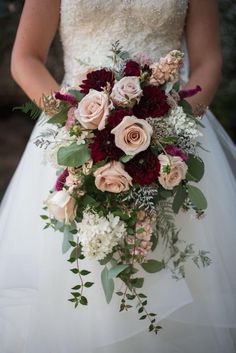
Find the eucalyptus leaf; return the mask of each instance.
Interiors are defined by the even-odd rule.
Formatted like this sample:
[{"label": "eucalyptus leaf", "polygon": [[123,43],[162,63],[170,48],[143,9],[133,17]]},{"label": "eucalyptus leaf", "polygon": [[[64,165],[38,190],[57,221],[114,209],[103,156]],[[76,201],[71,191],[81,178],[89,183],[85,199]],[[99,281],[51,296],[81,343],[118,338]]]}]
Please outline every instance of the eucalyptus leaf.
[{"label": "eucalyptus leaf", "polygon": [[190,154],[186,163],[188,167],[187,174],[186,176],[187,180],[199,182],[202,178],[204,174],[204,164],[201,158],[197,157],[193,156],[195,155]]},{"label": "eucalyptus leaf", "polygon": [[176,193],[175,194],[172,206],[173,211],[177,214],[178,213],[180,209],[187,197],[187,195],[186,188],[182,185],[181,184],[178,188]]},{"label": "eucalyptus leaf", "polygon": [[60,165],[71,167],[79,167],[89,160],[91,158],[90,156],[90,152],[88,147],[89,146],[85,144],[79,145],[75,143],[73,143],[70,145],[65,147],[61,147],[59,150],[57,156],[59,166]]},{"label": "eucalyptus leaf", "polygon": [[203,210],[207,208],[207,201],[204,195],[200,189],[194,186],[190,185],[187,186],[188,190],[188,194],[189,198],[193,205],[197,210]]},{"label": "eucalyptus leaf", "polygon": [[73,241],[73,236],[70,232],[69,227],[66,226],[64,230],[64,234],[62,246],[62,250],[63,254],[67,252],[71,247],[70,241]]},{"label": "eucalyptus leaf", "polygon": [[109,271],[108,270],[107,266],[106,265],[101,273],[101,278],[102,284],[106,299],[107,303],[110,303],[114,290],[114,283],[113,279],[109,279],[108,276]]},{"label": "eucalyptus leaf", "polygon": [[117,265],[111,268],[108,273],[108,278],[111,279],[116,277],[127,268],[130,266],[127,264],[123,264],[121,265]]},{"label": "eucalyptus leaf", "polygon": [[165,267],[163,262],[162,262],[155,260],[151,259],[146,262],[141,264],[141,265],[146,272],[151,273],[159,272],[160,271]]}]

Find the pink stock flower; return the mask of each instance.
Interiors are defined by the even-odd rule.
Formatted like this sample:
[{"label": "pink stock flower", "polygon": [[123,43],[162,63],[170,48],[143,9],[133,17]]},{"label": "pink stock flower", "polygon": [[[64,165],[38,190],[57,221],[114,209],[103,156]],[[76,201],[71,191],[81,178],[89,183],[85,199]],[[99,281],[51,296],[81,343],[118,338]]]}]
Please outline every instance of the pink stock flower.
[{"label": "pink stock flower", "polygon": [[75,115],[74,113],[76,109],[75,107],[71,107],[68,112],[67,114],[67,118],[65,126],[66,130],[70,130],[71,126],[74,125],[76,120]]},{"label": "pink stock flower", "polygon": [[150,79],[150,83],[154,85],[161,85],[167,82],[176,80],[179,76],[179,72],[181,65],[182,67],[183,59],[183,55],[180,51],[176,50],[173,50],[168,54],[164,57],[160,58],[159,62],[153,63],[150,67],[152,70],[152,74]]}]

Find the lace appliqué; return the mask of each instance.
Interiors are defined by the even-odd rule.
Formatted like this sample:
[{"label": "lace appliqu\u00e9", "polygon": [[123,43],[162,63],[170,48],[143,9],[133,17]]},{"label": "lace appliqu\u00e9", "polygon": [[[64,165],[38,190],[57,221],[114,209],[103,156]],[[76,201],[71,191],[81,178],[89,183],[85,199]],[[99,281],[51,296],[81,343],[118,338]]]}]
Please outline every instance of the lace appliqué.
[{"label": "lace appliqu\u00e9", "polygon": [[130,52],[134,54],[138,51],[142,51],[146,52],[155,60],[169,51],[180,47],[186,13],[188,4],[188,0],[61,0],[61,19],[60,28],[61,38],[64,50],[64,59],[66,76],[66,80],[71,83],[79,72],[83,63],[93,66],[104,66],[110,63],[107,57],[111,46],[116,40],[120,40],[121,45]]}]

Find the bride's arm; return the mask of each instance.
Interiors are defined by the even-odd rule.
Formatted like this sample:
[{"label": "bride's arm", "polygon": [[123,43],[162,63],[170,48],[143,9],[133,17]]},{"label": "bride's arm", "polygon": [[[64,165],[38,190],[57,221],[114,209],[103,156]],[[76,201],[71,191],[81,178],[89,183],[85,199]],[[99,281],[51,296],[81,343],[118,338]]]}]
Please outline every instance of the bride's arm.
[{"label": "bride's arm", "polygon": [[194,109],[199,105],[208,106],[211,102],[217,89],[221,76],[222,57],[221,55],[218,17],[217,0],[190,0],[186,26],[186,37],[189,56],[190,68],[190,78],[185,88],[192,88],[199,84],[202,88],[202,92],[188,99]]},{"label": "bride's arm", "polygon": [[13,77],[29,97],[39,103],[42,94],[49,94],[53,90],[58,90],[59,86],[58,84],[48,71],[45,66],[49,48],[54,37],[58,26],[60,9],[60,0],[45,0],[41,1],[37,0],[26,0],[17,33],[12,53],[11,64],[11,72]]}]

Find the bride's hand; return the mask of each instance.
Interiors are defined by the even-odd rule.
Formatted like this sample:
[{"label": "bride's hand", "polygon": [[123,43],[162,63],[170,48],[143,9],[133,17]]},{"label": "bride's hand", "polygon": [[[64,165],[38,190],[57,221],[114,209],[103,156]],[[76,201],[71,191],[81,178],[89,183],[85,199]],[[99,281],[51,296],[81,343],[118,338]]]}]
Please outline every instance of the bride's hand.
[{"label": "bride's hand", "polygon": [[45,66],[49,48],[57,30],[59,21],[60,7],[60,0],[46,0],[42,1],[34,0],[26,0],[25,3],[17,33],[12,53],[11,64],[11,72],[14,79],[31,99],[39,103],[42,96],[42,94],[50,94],[52,91],[60,89],[58,84],[48,71]]},{"label": "bride's hand", "polygon": [[192,88],[199,84],[203,91],[188,99],[194,110],[200,106],[207,107],[211,102],[218,87],[220,81],[221,75],[222,59],[220,45],[217,2],[216,0],[190,0],[185,31],[189,57],[190,69],[190,78],[184,89]]}]

